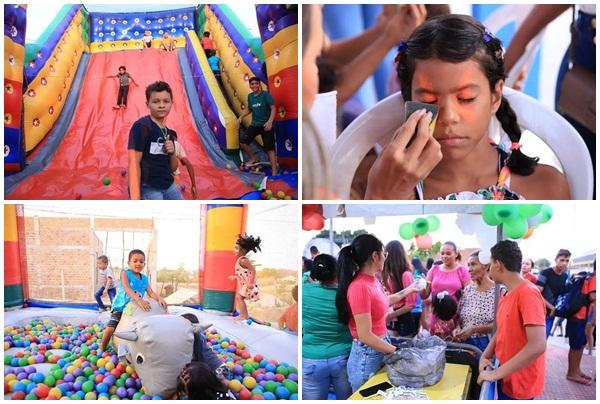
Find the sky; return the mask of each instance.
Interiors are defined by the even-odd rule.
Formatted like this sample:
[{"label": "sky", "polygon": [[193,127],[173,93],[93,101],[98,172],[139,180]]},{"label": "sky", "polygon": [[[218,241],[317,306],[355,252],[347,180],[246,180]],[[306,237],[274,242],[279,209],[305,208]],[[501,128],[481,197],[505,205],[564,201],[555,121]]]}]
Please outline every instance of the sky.
[{"label": "sky", "polygon": [[[26,43],[33,42],[39,37],[61,8],[65,3],[61,2],[43,1],[32,1],[28,3],[27,16]],[[106,2],[95,4],[83,3],[90,12],[98,11],[107,12],[153,11],[194,6],[201,3],[181,3],[165,5],[164,3],[146,4],[152,2],[137,2],[143,4],[132,4],[136,2],[130,0],[125,4],[120,4],[116,2]],[[229,5],[255,38],[260,36],[256,20],[255,5],[250,2],[241,2]]]},{"label": "sky", "polygon": [[[174,268],[182,262],[187,270],[197,270],[199,265],[200,243],[200,205],[193,201],[172,201],[168,203],[141,201],[133,203],[129,201],[113,201],[107,202],[85,201],[41,202],[25,203],[25,216],[65,216],[90,217],[154,218],[157,235],[157,269],[164,267]],[[294,205],[274,203],[249,204],[246,233],[262,237],[262,253],[253,254],[253,259],[262,267],[293,270],[297,269],[298,208]],[[150,238],[137,233],[134,245],[132,234],[126,234],[124,242],[121,233],[110,233],[107,240],[106,232],[95,232],[103,244],[108,246],[107,252],[114,266],[121,266],[122,245],[125,241],[125,253],[134,248],[146,249]]]},{"label": "sky", "polygon": [[[558,249],[567,247],[573,254],[573,258],[596,248],[598,241],[598,222],[597,207],[595,203],[583,201],[575,202],[547,202],[553,209],[554,214],[551,220],[537,228],[529,239],[520,241],[520,247],[524,256],[535,259],[546,258],[552,262]],[[412,240],[404,240],[399,237],[398,230],[400,225],[407,222],[412,222],[419,217],[424,217],[428,215],[410,215],[406,216],[376,216],[374,224],[366,225],[364,218],[336,218],[332,220],[335,231],[364,229],[380,238],[384,244],[393,240],[400,240],[407,249],[410,245]],[[441,223],[439,231],[430,233],[434,243],[438,241],[454,241],[459,248],[478,248],[478,243],[475,235],[464,234],[459,228],[456,223],[458,216],[454,214],[438,214]],[[317,231],[303,231],[300,237],[300,242],[303,247],[315,236],[320,232]],[[480,216],[466,215],[460,215],[462,221],[466,217],[480,218]],[[329,229],[329,219],[324,228]]]}]

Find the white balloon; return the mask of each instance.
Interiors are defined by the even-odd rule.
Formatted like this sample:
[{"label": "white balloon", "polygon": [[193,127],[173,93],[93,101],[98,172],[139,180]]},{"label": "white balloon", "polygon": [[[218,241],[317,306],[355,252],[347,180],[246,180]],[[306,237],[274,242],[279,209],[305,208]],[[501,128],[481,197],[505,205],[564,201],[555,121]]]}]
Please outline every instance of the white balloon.
[{"label": "white balloon", "polygon": [[482,264],[486,265],[490,263],[491,255],[490,250],[488,249],[482,249],[479,253],[478,258],[479,256],[479,260]]}]

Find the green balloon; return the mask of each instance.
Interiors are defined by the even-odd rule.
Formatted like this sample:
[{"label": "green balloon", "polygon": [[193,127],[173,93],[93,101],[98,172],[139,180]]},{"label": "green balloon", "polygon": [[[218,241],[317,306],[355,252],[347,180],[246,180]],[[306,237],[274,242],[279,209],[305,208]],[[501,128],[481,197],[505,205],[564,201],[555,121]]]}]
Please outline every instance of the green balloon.
[{"label": "green balloon", "polygon": [[426,234],[429,230],[429,225],[426,219],[421,218],[417,218],[413,223],[413,229],[414,233],[418,235],[422,235]]},{"label": "green balloon", "polygon": [[440,226],[440,221],[438,217],[434,215],[431,215],[426,218],[426,219],[428,223],[430,232],[438,230]]},{"label": "green balloon", "polygon": [[536,215],[540,212],[542,205],[538,204],[522,204],[524,205],[519,205],[519,215],[524,218],[527,218],[532,217]]},{"label": "green balloon", "polygon": [[519,213],[518,206],[516,205],[495,205],[495,216],[500,222],[505,224],[513,220],[518,217]]},{"label": "green balloon", "polygon": [[541,216],[541,220],[540,223],[543,224],[548,222],[553,216],[553,209],[548,205],[542,205],[541,208],[540,212]]},{"label": "green balloon", "polygon": [[482,212],[482,217],[485,223],[490,226],[495,226],[500,225],[501,221],[497,219],[495,211],[496,211],[496,205],[484,205]]},{"label": "green balloon", "polygon": [[528,229],[528,223],[526,219],[517,216],[516,218],[508,222],[504,222],[503,228],[504,234],[509,238],[514,239],[518,239],[522,237],[527,233]]},{"label": "green balloon", "polygon": [[405,223],[401,225],[399,229],[399,236],[406,240],[409,240],[413,238],[415,234],[413,230],[413,225],[410,223]]}]

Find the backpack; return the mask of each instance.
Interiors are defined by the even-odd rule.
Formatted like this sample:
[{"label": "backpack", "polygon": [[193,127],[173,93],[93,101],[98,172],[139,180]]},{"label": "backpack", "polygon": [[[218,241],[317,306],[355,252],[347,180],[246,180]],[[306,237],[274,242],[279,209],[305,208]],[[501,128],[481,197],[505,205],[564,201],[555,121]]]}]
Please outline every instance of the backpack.
[{"label": "backpack", "polygon": [[590,302],[588,294],[584,294],[582,291],[585,282],[588,278],[588,274],[584,272],[573,275],[566,284],[566,290],[564,294],[558,297],[555,307],[555,316],[565,318],[569,318],[573,316],[582,308],[587,306]]}]

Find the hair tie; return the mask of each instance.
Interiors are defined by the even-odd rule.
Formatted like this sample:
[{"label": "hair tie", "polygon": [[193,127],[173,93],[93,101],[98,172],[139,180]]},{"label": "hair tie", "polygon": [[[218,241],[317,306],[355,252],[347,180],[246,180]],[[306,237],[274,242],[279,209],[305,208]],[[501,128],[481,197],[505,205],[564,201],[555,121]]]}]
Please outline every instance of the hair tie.
[{"label": "hair tie", "polygon": [[517,142],[512,142],[511,145],[510,149],[513,151],[520,150],[521,146],[522,145]]},{"label": "hair tie", "polygon": [[399,62],[400,56],[407,48],[407,42],[402,40],[399,45],[397,49],[398,53],[395,58],[394,61],[395,63]]},{"label": "hair tie", "polygon": [[445,290],[444,291],[438,292],[436,296],[438,300],[442,301],[444,297],[449,295],[449,292]]},{"label": "hair tie", "polygon": [[488,43],[494,38],[492,34],[486,29],[483,34],[483,41],[486,43]]}]

